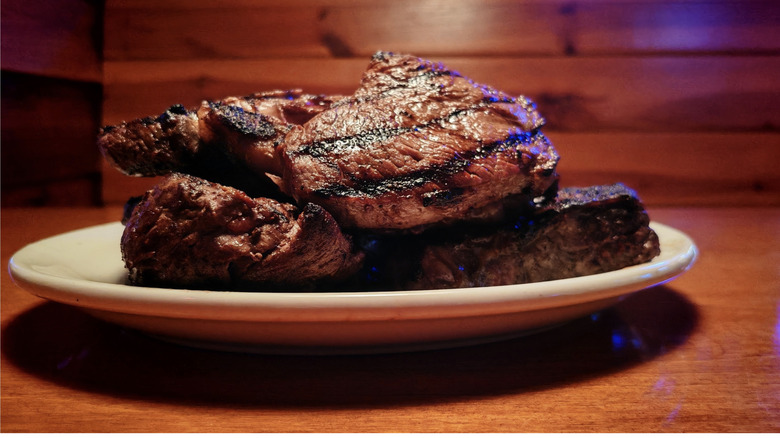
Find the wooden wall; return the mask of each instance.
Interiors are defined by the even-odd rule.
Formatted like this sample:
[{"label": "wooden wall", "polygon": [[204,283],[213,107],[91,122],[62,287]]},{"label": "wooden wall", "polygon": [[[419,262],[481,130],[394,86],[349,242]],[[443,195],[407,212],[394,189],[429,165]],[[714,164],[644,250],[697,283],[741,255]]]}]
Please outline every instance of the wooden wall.
[{"label": "wooden wall", "polygon": [[[174,102],[194,106],[198,101],[271,89],[299,87],[314,93],[350,93],[356,86],[371,54],[378,49],[409,53],[440,61],[476,80],[514,94],[524,94],[536,100],[548,123],[546,130],[562,156],[559,168],[564,186],[623,181],[636,189],[648,205],[780,205],[780,1],[638,1],[396,0],[289,0],[284,2],[267,0],[212,1],[208,0],[108,0],[105,15],[103,124],[159,113]],[[150,187],[151,180],[123,177],[111,169],[104,170],[104,201],[115,204]]]},{"label": "wooden wall", "polygon": [[2,151],[2,205],[93,205],[101,201],[101,161],[94,145],[94,135],[101,122],[102,86],[102,2],[83,0],[2,0]]}]

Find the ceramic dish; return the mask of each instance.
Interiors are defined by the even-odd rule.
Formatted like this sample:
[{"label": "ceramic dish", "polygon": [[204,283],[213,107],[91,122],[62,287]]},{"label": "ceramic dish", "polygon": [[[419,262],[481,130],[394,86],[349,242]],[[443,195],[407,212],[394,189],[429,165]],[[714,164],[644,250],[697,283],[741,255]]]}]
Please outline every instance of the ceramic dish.
[{"label": "ceramic dish", "polygon": [[80,308],[98,318],[177,343],[213,349],[262,353],[327,354],[396,352],[469,345],[514,337],[561,323],[608,307],[630,293],[668,281],[688,269],[697,256],[697,249],[691,239],[680,231],[659,223],[650,224],[660,238],[661,254],[651,262],[597,275],[528,284],[455,289],[375,292],[332,292],[318,293],[234,292],[137,287],[128,285],[119,247],[123,225],[110,223],[61,234],[27,245],[12,257],[9,268],[13,281],[38,297]]}]

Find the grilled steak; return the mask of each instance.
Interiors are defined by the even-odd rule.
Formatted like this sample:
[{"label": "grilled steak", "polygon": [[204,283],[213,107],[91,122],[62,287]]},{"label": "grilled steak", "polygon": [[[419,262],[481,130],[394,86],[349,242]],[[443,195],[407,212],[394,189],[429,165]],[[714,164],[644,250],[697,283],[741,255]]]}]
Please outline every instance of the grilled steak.
[{"label": "grilled steak", "polygon": [[122,255],[128,269],[131,283],[140,285],[224,289],[306,289],[343,279],[359,269],[363,254],[354,251],[350,237],[344,235],[332,217],[318,205],[307,204],[302,209],[266,198],[251,198],[241,191],[175,172],[165,178],[144,196],[134,209],[126,225],[121,242]]},{"label": "grilled steak", "polygon": [[97,144],[107,161],[125,174],[135,176],[150,176],[163,175],[175,170],[186,171],[191,167],[201,150],[198,121],[196,114],[180,105],[174,105],[160,115],[137,119],[117,125],[103,127],[99,132]]},{"label": "grilled steak", "polygon": [[515,97],[472,81],[445,67],[411,56],[380,52],[374,55],[358,89],[350,97],[311,95],[296,91],[276,91],[204,102],[195,110],[175,105],[159,116],[139,119],[102,129],[97,143],[108,160],[124,173],[142,176],[166,175],[163,181],[129,206],[121,247],[130,282],[137,285],[238,290],[357,290],[432,289],[526,283],[595,274],[649,261],[660,252],[658,239],[635,192],[621,184],[558,190],[557,152],[541,131],[544,121],[532,101],[523,96]]},{"label": "grilled steak", "polygon": [[[133,175],[162,175],[176,170],[246,190],[247,179],[229,180],[232,166],[261,179],[267,175],[300,204],[313,203],[324,206],[344,228],[383,230],[421,229],[430,225],[472,220],[496,221],[530,206],[533,199],[556,193],[558,154],[540,130],[544,122],[531,101],[524,97],[512,97],[487,86],[477,84],[444,66],[413,57],[381,52],[375,54],[356,92],[349,99],[311,95],[296,91],[276,91],[203,103],[195,112],[176,105],[160,116],[141,119],[102,129],[98,143],[105,156],[120,170]],[[215,163],[220,163],[221,172],[210,172]]]},{"label": "grilled steak", "polygon": [[231,97],[218,101],[204,101],[196,113],[200,122],[200,138],[206,143],[228,151],[229,155],[259,175],[266,173],[281,175],[281,168],[275,152],[276,147],[285,137],[291,127],[302,124],[331,105],[337,97],[303,94],[299,90],[258,93],[245,97]]},{"label": "grilled steak", "polygon": [[390,239],[380,236],[363,236],[360,243],[366,252],[366,266],[355,279],[352,287],[363,289],[430,289],[501,285],[536,282],[602,273],[649,261],[660,253],[657,234],[648,226],[649,218],[635,192],[621,184],[562,189],[554,203],[540,207],[536,213],[497,229],[469,228],[428,233],[418,236]]},{"label": "grilled steak", "polygon": [[358,90],[350,97],[338,101],[303,125],[293,127],[280,147],[284,190],[298,201],[321,204],[346,228],[399,230],[455,221],[501,218],[507,207],[526,206],[535,198],[555,193],[558,176],[555,171],[558,155],[548,140],[539,130],[544,122],[531,101],[524,97],[512,97],[487,86],[478,84],[442,66],[414,57],[381,52],[374,55]]},{"label": "grilled steak", "polygon": [[660,253],[658,237],[650,227],[647,213],[633,191],[621,184],[560,190],[556,202],[540,206],[533,214],[495,228],[460,225],[430,230],[417,235],[358,234],[354,237],[344,234],[330,215],[319,206],[308,204],[300,211],[296,207],[264,198],[251,199],[242,192],[187,175],[171,174],[145,195],[132,212],[121,241],[122,254],[130,273],[130,282],[137,285],[221,289],[284,290],[370,290],[435,289],[528,283],[602,273],[649,261]]},{"label": "grilled steak", "polygon": [[258,176],[268,172],[277,175],[280,171],[278,161],[274,157],[274,149],[293,125],[301,124],[328,107],[336,97],[306,94],[298,90],[257,93],[242,97],[230,97],[215,101],[204,101],[196,110],[189,110],[180,105],[174,105],[161,115],[142,118],[102,128],[98,137],[98,147],[110,163],[125,174],[136,176],[153,176],[164,175],[174,171],[209,177],[215,161],[222,162],[228,158],[234,166],[248,168]]}]

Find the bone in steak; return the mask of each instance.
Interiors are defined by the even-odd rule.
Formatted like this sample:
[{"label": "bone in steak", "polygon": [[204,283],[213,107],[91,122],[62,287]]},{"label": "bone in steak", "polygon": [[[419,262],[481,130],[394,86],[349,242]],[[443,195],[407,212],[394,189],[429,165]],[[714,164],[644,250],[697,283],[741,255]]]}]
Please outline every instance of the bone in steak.
[{"label": "bone in steak", "polygon": [[367,252],[365,266],[353,280],[357,289],[430,289],[501,285],[536,282],[602,273],[649,261],[660,253],[658,237],[650,227],[648,215],[634,191],[621,184],[562,189],[554,203],[539,208],[534,214],[496,229],[476,228],[430,232],[418,236],[389,239],[381,236],[362,236],[358,244]]},{"label": "bone in steak", "polygon": [[122,256],[129,271],[130,282],[137,285],[226,289],[309,289],[317,285],[342,280],[355,272],[361,266],[362,254],[354,250],[350,236],[342,234],[338,225],[325,210],[315,204],[306,204],[302,209],[266,198],[251,198],[241,191],[187,175],[174,173],[167,176],[141,199],[128,219],[121,241]]},{"label": "bone in steak", "polygon": [[525,97],[512,97],[485,85],[480,85],[441,65],[410,56],[380,52],[374,55],[358,89],[352,96],[336,102],[301,126],[294,126],[278,149],[282,160],[284,190],[298,201],[321,204],[346,228],[398,230],[472,219],[498,219],[505,214],[505,207],[526,206],[535,198],[554,194],[558,177],[555,170],[559,155],[540,130],[544,122],[531,101]]}]

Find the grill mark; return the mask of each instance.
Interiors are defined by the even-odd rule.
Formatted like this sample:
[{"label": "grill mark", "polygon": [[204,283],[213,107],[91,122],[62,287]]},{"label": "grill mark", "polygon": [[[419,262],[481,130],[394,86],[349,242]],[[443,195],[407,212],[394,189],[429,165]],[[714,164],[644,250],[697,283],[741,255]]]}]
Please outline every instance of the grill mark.
[{"label": "grill mark", "polygon": [[[369,180],[353,178],[355,186],[349,187],[342,184],[334,184],[312,191],[316,195],[327,198],[336,197],[359,197],[363,196],[376,197],[386,193],[403,191],[422,186],[430,181],[441,181],[466,169],[475,160],[479,160],[507,149],[530,145],[540,140],[547,142],[540,132],[528,132],[518,131],[510,134],[507,138],[482,145],[470,151],[458,154],[445,163],[418,170],[405,174],[379,180]],[[451,192],[456,195],[461,193]]]},{"label": "grill mark", "polygon": [[289,152],[294,156],[306,155],[315,158],[329,158],[329,154],[342,154],[366,148],[373,144],[384,142],[392,138],[406,133],[430,128],[431,126],[454,122],[453,118],[457,118],[487,107],[495,101],[487,99],[476,105],[465,108],[459,108],[443,116],[432,119],[427,122],[407,127],[395,127],[377,128],[362,132],[355,135],[319,141],[302,145],[296,150]]},{"label": "grill mark", "polygon": [[222,124],[241,134],[258,138],[270,138],[277,134],[272,122],[264,115],[245,110],[239,106],[214,102],[208,104]]}]

